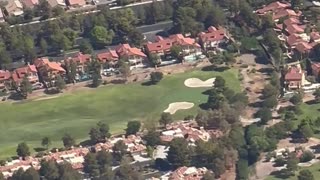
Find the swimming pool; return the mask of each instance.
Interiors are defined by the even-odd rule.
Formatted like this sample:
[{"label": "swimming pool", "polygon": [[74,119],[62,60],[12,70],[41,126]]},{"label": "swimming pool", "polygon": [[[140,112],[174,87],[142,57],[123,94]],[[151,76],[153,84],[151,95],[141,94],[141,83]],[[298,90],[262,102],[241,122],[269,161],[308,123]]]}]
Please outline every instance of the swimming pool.
[{"label": "swimming pool", "polygon": [[202,55],[201,51],[200,53],[192,54],[184,57],[184,61],[185,60],[189,62],[190,62],[197,61],[195,60],[201,59],[205,57],[206,56]]}]

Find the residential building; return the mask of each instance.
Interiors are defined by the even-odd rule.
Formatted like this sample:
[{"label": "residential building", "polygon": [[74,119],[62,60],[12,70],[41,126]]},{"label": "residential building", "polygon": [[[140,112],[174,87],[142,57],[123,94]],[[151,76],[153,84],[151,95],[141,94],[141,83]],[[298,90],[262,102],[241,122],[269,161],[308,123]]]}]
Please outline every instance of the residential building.
[{"label": "residential building", "polygon": [[83,54],[80,52],[78,52],[74,57],[66,59],[68,60],[66,61],[72,61],[76,63],[77,65],[77,72],[86,73],[88,72],[88,64],[91,60],[91,55],[87,54]]},{"label": "residential building", "polygon": [[24,13],[23,11],[23,7],[22,3],[18,0],[10,0],[9,2],[8,0],[8,4],[5,7],[6,14],[10,16],[12,15],[15,16],[19,16],[23,14]]},{"label": "residential building", "polygon": [[304,72],[302,72],[301,68],[300,68],[297,66],[292,66],[288,68],[288,72],[285,75],[285,84],[287,89],[289,90],[293,90],[300,89],[303,85],[303,81],[305,77],[304,76]]},{"label": "residential building", "polygon": [[51,83],[56,77],[58,75],[64,76],[66,72],[64,68],[62,68],[60,63],[55,62],[51,62],[46,58],[39,58],[34,61],[34,65],[35,65],[39,73],[40,77],[47,87],[50,86],[52,86]]},{"label": "residential building", "polygon": [[182,47],[182,50],[184,55],[197,54],[202,54],[201,51],[201,46],[197,43],[195,39],[187,37],[185,37],[181,34],[172,34],[174,35],[170,35],[169,38],[170,39],[172,40],[174,45],[178,45]]},{"label": "residential building", "polygon": [[164,39],[163,37],[159,36],[157,36],[157,41],[152,43],[150,42],[146,44],[146,50],[151,54],[156,54],[160,57],[170,53],[171,48],[174,42],[173,40],[168,38]]},{"label": "residential building", "polygon": [[86,1],[84,0],[67,0],[65,1],[67,6],[69,7],[76,8],[81,7],[85,5],[86,5]]},{"label": "residential building", "polygon": [[51,7],[59,6],[63,7],[67,7],[66,6],[65,0],[48,0],[48,2]]},{"label": "residential building", "polygon": [[39,82],[38,74],[37,74],[38,72],[35,66],[36,65],[27,65],[27,66],[15,69],[13,72],[12,77],[13,81],[18,85],[21,83],[24,77],[27,77],[28,79],[31,84],[34,84]]},{"label": "residential building", "polygon": [[284,3],[277,1],[272,3],[271,3],[267,5],[262,8],[257,10],[256,13],[260,15],[264,15],[268,13],[277,11],[283,9],[285,9],[290,7],[292,6],[288,3]]},{"label": "residential building", "polygon": [[33,9],[35,5],[38,5],[39,4],[39,0],[24,0],[20,1],[25,5],[25,7]]},{"label": "residential building", "polygon": [[170,142],[175,138],[182,137],[180,138],[184,138],[191,144],[189,145],[194,145],[194,143],[198,140],[208,141],[211,137],[210,134],[201,127],[198,127],[196,124],[187,122],[180,122],[176,123],[173,123],[168,125],[166,129],[168,130],[162,132],[160,136],[161,141],[164,142]]},{"label": "residential building", "polygon": [[229,38],[226,33],[226,30],[220,27],[219,29],[216,28],[212,26],[210,26],[207,32],[202,32],[198,35],[200,42],[200,43],[205,51],[208,51],[217,50],[217,49],[221,43],[223,43],[227,42]]},{"label": "residential building", "polygon": [[98,53],[97,56],[97,60],[99,60],[102,64],[106,64],[106,63],[111,65],[113,66],[118,63],[119,57],[116,51],[112,50],[107,50],[109,51]]},{"label": "residential building", "polygon": [[7,88],[7,84],[11,82],[11,73],[8,71],[6,71],[0,70],[0,90],[2,90],[6,88]]},{"label": "residential building", "polygon": [[184,167],[180,167],[173,172],[172,173],[169,177],[169,180],[201,180],[205,174],[208,170],[207,168],[203,167],[202,168],[190,167],[182,166]]},{"label": "residential building", "polygon": [[121,44],[116,47],[116,51],[120,58],[123,58],[129,61],[130,66],[135,67],[144,67],[146,63],[146,59],[147,57],[140,49],[133,47],[132,47],[128,44]]}]

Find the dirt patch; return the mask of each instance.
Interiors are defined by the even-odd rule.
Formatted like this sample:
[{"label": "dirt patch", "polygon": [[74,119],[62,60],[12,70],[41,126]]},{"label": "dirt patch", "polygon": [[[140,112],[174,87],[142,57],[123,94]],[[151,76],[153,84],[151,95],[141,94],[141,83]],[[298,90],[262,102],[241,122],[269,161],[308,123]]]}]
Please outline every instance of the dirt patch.
[{"label": "dirt patch", "polygon": [[193,88],[204,87],[212,87],[215,80],[215,78],[211,78],[205,81],[203,81],[197,78],[190,78],[186,80],[185,79],[184,84],[185,86]]},{"label": "dirt patch", "polygon": [[173,102],[175,103],[170,103],[167,109],[163,111],[171,114],[175,114],[177,112],[175,111],[189,109],[193,107],[194,105],[194,103],[186,102]]}]

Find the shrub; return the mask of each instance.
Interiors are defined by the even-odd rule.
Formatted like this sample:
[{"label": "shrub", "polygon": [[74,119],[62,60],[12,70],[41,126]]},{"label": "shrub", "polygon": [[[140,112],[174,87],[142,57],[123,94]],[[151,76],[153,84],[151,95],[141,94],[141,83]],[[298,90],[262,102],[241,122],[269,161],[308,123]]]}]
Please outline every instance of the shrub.
[{"label": "shrub", "polygon": [[248,68],[248,64],[243,64],[239,66],[241,67],[239,68]]},{"label": "shrub", "polygon": [[314,157],[315,159],[315,155],[310,151],[306,150],[306,152],[305,150],[300,158],[300,162],[308,162],[312,160]]},{"label": "shrub", "polygon": [[284,166],[286,164],[286,160],[281,156],[277,156],[279,157],[276,157],[275,162],[275,166],[278,167]]},{"label": "shrub", "polygon": [[158,84],[156,83],[160,82],[163,77],[163,73],[161,72],[152,72],[150,75],[150,81],[154,84]]},{"label": "shrub", "polygon": [[193,120],[194,118],[194,116],[193,115],[189,115],[185,117],[184,120]]}]

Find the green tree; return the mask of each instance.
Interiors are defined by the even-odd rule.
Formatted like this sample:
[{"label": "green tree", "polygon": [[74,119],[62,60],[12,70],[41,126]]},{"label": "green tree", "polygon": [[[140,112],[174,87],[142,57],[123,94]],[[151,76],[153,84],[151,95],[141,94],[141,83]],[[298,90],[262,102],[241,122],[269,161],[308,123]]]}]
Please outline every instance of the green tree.
[{"label": "green tree", "polygon": [[115,160],[120,161],[121,161],[124,156],[127,152],[127,145],[123,142],[125,141],[119,140],[121,141],[117,141],[114,145],[112,149],[113,153],[113,156]]},{"label": "green tree", "polygon": [[220,76],[217,76],[215,79],[214,83],[214,87],[218,89],[224,89],[225,88],[225,84],[226,82],[224,78]]},{"label": "green tree", "polygon": [[54,160],[50,160],[46,161],[47,160],[42,160],[41,162],[41,166],[39,171],[40,175],[45,177],[45,179],[51,180],[55,180],[59,178],[59,170],[57,166],[57,164]]},{"label": "green tree", "polygon": [[92,54],[93,50],[92,46],[89,41],[85,40],[82,40],[79,45],[79,49],[81,53],[82,52],[84,54]]},{"label": "green tree", "polygon": [[178,60],[181,60],[182,48],[182,47],[177,45],[173,45],[170,49],[171,56]]},{"label": "green tree", "polygon": [[94,72],[92,76],[92,87],[96,87],[95,88],[99,86],[100,86],[101,82],[102,82],[102,78],[100,74],[101,73]]},{"label": "green tree", "polygon": [[59,180],[68,180],[83,179],[82,175],[76,170],[73,168],[71,164],[67,162],[63,162],[63,163],[58,164],[59,173],[60,177]]},{"label": "green tree", "polygon": [[124,6],[129,4],[132,3],[132,0],[116,0],[117,5],[120,6]]},{"label": "green tree", "polygon": [[28,78],[26,77],[28,76],[25,76],[22,81],[20,85],[20,94],[26,99],[29,93],[30,94],[31,94],[33,90],[32,87],[32,86]]},{"label": "green tree", "polygon": [[90,35],[90,39],[93,44],[97,47],[103,46],[111,43],[112,40],[114,35],[113,31],[107,31],[107,29],[105,27],[101,26],[96,26],[91,30]]},{"label": "green tree", "polygon": [[149,59],[154,66],[156,69],[157,67],[157,66],[161,64],[161,58],[156,54],[150,54],[149,57]]},{"label": "green tree", "polygon": [[298,127],[298,132],[300,132],[302,136],[306,139],[310,138],[311,136],[312,138],[313,132],[313,131],[309,123],[305,121],[303,121]]},{"label": "green tree", "polygon": [[18,170],[14,172],[11,178],[11,180],[24,180],[22,179],[23,177],[24,172],[23,168],[19,168]]},{"label": "green tree", "polygon": [[320,101],[320,88],[317,88],[314,92],[313,94],[315,97],[316,102],[319,103]]},{"label": "green tree", "polygon": [[24,142],[20,143],[19,143],[16,151],[18,156],[23,158],[27,158],[25,157],[30,156],[31,153],[30,152],[29,146]]},{"label": "green tree", "polygon": [[290,98],[290,102],[295,105],[297,105],[301,104],[302,100],[302,95],[298,93],[296,93]]},{"label": "green tree", "polygon": [[84,162],[83,164],[84,168],[83,168],[85,173],[88,173],[90,177],[94,178],[98,178],[100,174],[99,170],[99,166],[96,158],[96,154],[94,153],[89,152],[84,158]]},{"label": "green tree", "polygon": [[211,10],[205,20],[205,25],[206,27],[213,26],[223,26],[226,22],[226,18],[225,13],[224,13],[222,8],[220,6],[216,5],[211,9]]},{"label": "green tree", "polygon": [[265,99],[267,98],[278,94],[278,89],[272,85],[271,84],[267,84],[262,91],[263,98]]},{"label": "green tree", "polygon": [[65,148],[69,149],[76,144],[75,139],[69,134],[67,133],[66,132],[62,138],[63,144]]},{"label": "green tree", "polygon": [[172,164],[173,167],[178,168],[176,167],[186,166],[190,165],[191,157],[190,150],[188,146],[188,142],[183,138],[174,138],[170,143],[170,145],[167,157],[168,161]]},{"label": "green tree", "polygon": [[298,169],[298,165],[299,161],[296,156],[294,152],[293,154],[290,154],[288,158],[286,163],[287,163],[286,169],[290,172],[293,173]]},{"label": "green tree", "polygon": [[261,119],[261,124],[267,124],[268,121],[272,119],[272,113],[270,109],[266,107],[265,107],[261,108],[261,109],[257,111],[256,116],[256,117]]},{"label": "green tree", "polygon": [[58,92],[62,92],[62,90],[66,88],[66,84],[62,77],[59,75],[57,75],[56,78],[56,83],[55,81],[56,85],[56,90],[57,88]]},{"label": "green tree", "polygon": [[277,97],[274,95],[272,96],[271,96],[265,99],[264,100],[262,103],[262,105],[263,107],[272,108],[276,107],[278,103]]},{"label": "green tree", "polygon": [[63,30],[63,35],[64,33],[65,37],[67,37],[69,41],[70,41],[72,46],[73,46],[77,37],[77,33],[70,28],[67,28]]},{"label": "green tree", "polygon": [[302,170],[300,171],[298,176],[298,180],[315,180],[315,179],[311,171],[307,169]]},{"label": "green tree", "polygon": [[244,159],[241,159],[237,162],[236,167],[236,175],[237,175],[236,179],[239,180],[246,180],[248,179],[249,169],[248,165],[248,161]]},{"label": "green tree", "polygon": [[165,127],[168,126],[166,125],[173,122],[173,120],[172,115],[169,113],[163,112],[161,115],[161,117],[159,121],[159,123]]},{"label": "green tree", "polygon": [[225,98],[223,96],[216,92],[213,93],[209,95],[206,105],[208,109],[209,108],[213,110],[217,109],[221,109],[225,103]]},{"label": "green tree", "polygon": [[40,177],[38,171],[36,170],[32,167],[31,167],[27,169],[24,173],[22,177],[22,180],[40,180]]},{"label": "green tree", "polygon": [[129,64],[122,59],[120,59],[119,66],[119,71],[122,75],[124,79],[125,77],[125,80],[127,80],[131,73],[130,66]]},{"label": "green tree", "polygon": [[63,16],[65,14],[65,10],[60,6],[56,6],[52,8],[52,13],[54,17],[61,16]]},{"label": "green tree", "polygon": [[36,56],[35,48],[34,43],[34,39],[32,37],[28,36],[24,36],[23,39],[23,49],[24,57],[27,62],[32,62]]},{"label": "green tree", "polygon": [[141,128],[141,124],[140,121],[130,121],[127,123],[126,134],[126,135],[137,134],[135,133],[139,132],[140,128]]},{"label": "green tree", "polygon": [[98,121],[96,128],[91,128],[90,133],[89,131],[90,138],[93,143],[104,142],[105,142],[106,138],[109,138],[111,135],[109,131],[109,126],[106,124],[100,121],[99,123]]},{"label": "green tree", "polygon": [[300,158],[300,162],[304,162],[302,163],[307,162],[308,162],[315,158],[315,156],[311,151],[307,150],[305,150]]},{"label": "green tree", "polygon": [[128,158],[125,158],[121,161],[120,166],[116,173],[117,178],[114,179],[118,179],[135,180],[142,180],[142,178],[138,172],[139,171],[135,171],[132,165],[129,164],[129,160],[126,159]]},{"label": "green tree", "polygon": [[41,54],[47,54],[48,48],[48,46],[47,41],[43,38],[41,38],[39,45],[40,50]]},{"label": "green tree", "polygon": [[3,46],[2,48],[0,44],[0,67],[3,68],[4,68],[4,65],[7,64],[11,63],[12,61],[12,59],[10,55],[6,49],[5,50]]},{"label": "green tree", "polygon": [[150,81],[153,83],[151,84],[156,84],[161,81],[161,80],[163,77],[163,73],[161,72],[155,71],[157,72],[152,72],[150,75]]},{"label": "green tree", "polygon": [[51,141],[49,137],[44,137],[41,142],[42,147],[43,145],[48,151],[49,146],[51,145]]},{"label": "green tree", "polygon": [[68,82],[70,83],[74,83],[76,79],[77,73],[77,66],[76,62],[72,61],[65,61],[65,67],[67,74]]},{"label": "green tree", "polygon": [[112,164],[112,160],[113,158],[111,153],[109,152],[104,151],[100,151],[98,152],[97,153],[96,158],[100,167],[111,166]]},{"label": "green tree", "polygon": [[153,146],[151,147],[158,145],[160,142],[160,133],[157,132],[155,128],[150,128],[149,130],[148,128],[148,132],[147,134],[143,136],[143,138],[146,142],[147,146]]}]

